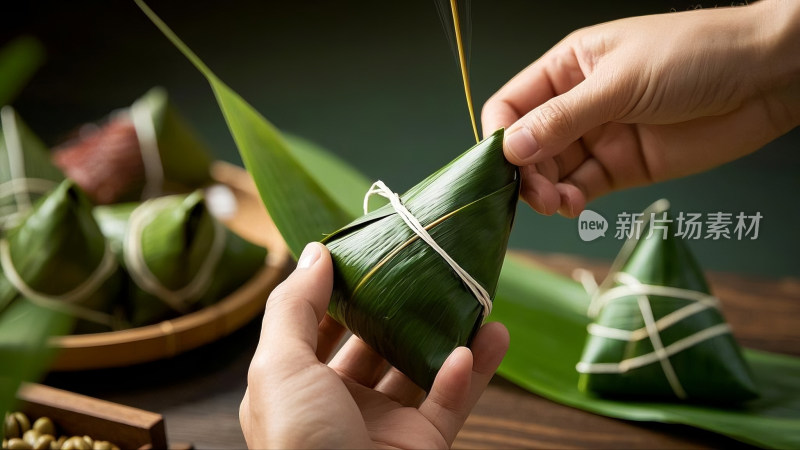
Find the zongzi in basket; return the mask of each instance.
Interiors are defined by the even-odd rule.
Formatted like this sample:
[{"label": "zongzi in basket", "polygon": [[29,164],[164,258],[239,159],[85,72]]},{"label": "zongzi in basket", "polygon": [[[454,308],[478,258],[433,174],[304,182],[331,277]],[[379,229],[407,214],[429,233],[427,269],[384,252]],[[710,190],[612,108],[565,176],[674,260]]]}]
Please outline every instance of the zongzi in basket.
[{"label": "zongzi in basket", "polygon": [[152,199],[140,204],[121,204],[96,207],[94,213],[104,233],[112,243],[112,247],[120,253],[132,281],[128,298],[128,310],[131,323],[136,326],[149,324],[172,318],[216,302],[249,280],[265,264],[266,250],[243,239],[228,229],[211,214],[205,204],[202,190],[188,195],[174,195]]},{"label": "zongzi in basket", "polygon": [[92,215],[91,205],[79,188],[71,180],[65,180],[36,204],[33,211],[22,224],[9,230],[0,241],[0,310],[7,308],[10,303],[16,301],[30,301],[42,307],[59,310],[77,318],[75,332],[107,331],[123,326],[115,303],[122,290],[123,277],[114,254],[108,245]]},{"label": "zongzi in basket", "polygon": [[4,230],[22,222],[30,212],[36,200],[57,186],[64,176],[50,161],[48,149],[28,128],[10,106],[4,106],[0,112],[0,172],[0,229]]},{"label": "zongzi in basket", "polygon": [[715,298],[711,294],[703,274],[688,248],[680,238],[674,236],[676,224],[667,211],[668,203],[663,199],[644,212],[641,237],[634,236],[625,244],[607,279],[596,289],[590,286],[593,296],[589,314],[595,319],[588,327],[589,335],[577,369],[580,373],[579,386],[582,390],[603,396],[719,403],[735,403],[755,398],[756,390],[747,365]]},{"label": "zongzi in basket", "polygon": [[489,311],[505,253],[518,199],[519,179],[517,169],[505,160],[502,150],[503,131],[499,130],[417,185],[401,196],[394,194],[379,181],[371,191],[391,199],[391,203],[365,215],[330,235],[323,241],[331,251],[334,264],[334,289],[329,309],[331,316],[346,326],[422,388],[429,389],[441,365],[455,347],[469,344]]},{"label": "zongzi in basket", "polygon": [[167,193],[188,192],[210,182],[209,166],[211,161],[208,151],[170,103],[165,91],[160,88],[153,88],[129,108],[115,112],[103,126],[83,126],[78,137],[56,149],[53,156],[54,162],[82,187],[96,204],[106,204],[152,198]]}]

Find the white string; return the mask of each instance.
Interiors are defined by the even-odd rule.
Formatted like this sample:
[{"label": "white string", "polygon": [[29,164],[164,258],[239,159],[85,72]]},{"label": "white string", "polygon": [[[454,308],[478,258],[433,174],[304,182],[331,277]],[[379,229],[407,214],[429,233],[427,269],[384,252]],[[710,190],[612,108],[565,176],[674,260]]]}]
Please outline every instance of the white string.
[{"label": "white string", "polygon": [[[654,363],[659,360],[659,356],[653,352],[624,360],[619,363],[595,363],[579,362],[576,366],[577,371],[581,373],[622,373]],[[721,323],[705,329],[699,332],[674,342],[664,348],[666,356],[672,356],[687,349],[713,338],[731,332],[729,324],[725,323]]]},{"label": "white string", "polygon": [[[20,193],[24,192],[29,197],[29,193],[43,194],[47,193],[57,186],[57,183],[50,180],[34,178],[16,178],[0,184],[0,199],[12,195],[16,196]],[[26,210],[22,210],[15,204],[0,207],[0,227],[5,228],[9,228],[17,225],[30,211],[30,207]]]},{"label": "white string", "polygon": [[151,272],[143,255],[142,242],[142,236],[145,229],[152,221],[158,213],[174,205],[179,197],[169,196],[148,200],[131,212],[128,229],[125,237],[123,254],[127,268],[132,278],[140,288],[158,298],[179,313],[188,313],[189,305],[185,302],[201,297],[206,291],[211,283],[212,275],[220,260],[226,244],[226,233],[223,225],[217,220],[211,220],[214,227],[214,234],[209,251],[194,278],[182,288],[175,290],[170,289],[163,285],[157,277]]},{"label": "white string", "polygon": [[[610,302],[625,297],[635,296],[646,326],[633,331],[613,328],[593,323],[587,326],[589,334],[600,337],[633,342],[649,337],[654,348],[653,352],[616,363],[589,363],[581,361],[576,365],[576,370],[581,373],[624,373],[632,369],[659,362],[674,393],[681,399],[688,398],[670,362],[669,357],[711,338],[730,332],[728,323],[719,324],[700,331],[664,347],[660,337],[660,332],[686,318],[711,308],[719,308],[719,302],[715,297],[701,292],[664,286],[642,284],[634,275],[623,272],[617,272],[612,279],[622,285],[599,294],[599,289],[590,272],[578,268],[572,275],[580,280],[586,290],[592,295],[595,314],[604,306]],[[686,306],[670,313],[655,321],[650,304],[648,294],[694,301]]]},{"label": "white string", "polygon": [[0,263],[4,275],[15,289],[24,297],[33,303],[49,309],[61,310],[83,319],[109,326],[113,326],[113,319],[110,315],[74,304],[92,294],[113,274],[117,267],[117,261],[107,242],[105,246],[103,256],[97,267],[88,278],[76,287],[68,292],[57,295],[44,294],[34,289],[28,285],[17,271],[11,257],[8,240],[2,239],[0,243]]},{"label": "white string", "polygon": [[[634,342],[644,339],[648,337],[648,333],[645,327],[633,331],[611,328],[595,323],[591,323],[588,328],[590,334],[600,337]],[[656,328],[661,331],[686,318],[713,307],[707,304],[699,303],[693,303],[666,315],[659,319],[655,322]]]},{"label": "white string", "polygon": [[[658,358],[667,379],[673,391],[679,399],[686,399],[687,395],[680,382],[665,350],[658,330],[656,326],[650,302],[649,297],[645,295],[638,295],[637,300],[654,352]],[[619,272],[616,276],[620,281],[629,285],[636,286],[642,285],[638,279],[627,273]]]},{"label": "white string", "polygon": [[0,185],[0,198],[2,198],[20,193],[30,193],[45,194],[57,186],[57,183],[51,180],[36,178],[15,178],[1,184]]},{"label": "white string", "polygon": [[[587,314],[591,318],[597,317],[607,303],[626,297],[635,297],[646,326],[633,331],[613,328],[593,323],[587,326],[588,333],[594,336],[625,341],[632,343],[649,337],[653,347],[653,352],[624,360],[618,363],[590,363],[582,361],[576,365],[576,370],[581,373],[621,373],[659,361],[674,394],[683,400],[688,396],[679,381],[669,357],[711,338],[730,332],[730,326],[726,323],[717,324],[679,340],[665,347],[661,341],[660,332],[689,317],[711,308],[719,308],[719,302],[715,297],[702,292],[665,286],[643,284],[636,277],[620,270],[633,252],[638,242],[638,237],[631,236],[623,245],[607,276],[599,286],[591,273],[583,269],[576,269],[572,276],[581,283],[591,298]],[[655,320],[649,298],[652,295],[688,300],[692,303]],[[655,202],[643,212],[643,228],[647,225],[653,214],[662,213],[669,209],[669,202],[663,199]],[[622,284],[612,288],[614,282]]]},{"label": "white string", "polygon": [[[6,145],[6,154],[8,159],[10,176],[12,182],[16,179],[22,179],[26,177],[22,143],[13,109],[7,105],[0,110],[0,123],[3,129],[4,138]],[[16,190],[13,192],[16,202],[16,212],[5,216],[2,219],[3,224],[14,225],[18,222],[21,217],[31,209],[31,199],[29,193],[24,190]]]},{"label": "white string", "polygon": [[704,293],[696,291],[665,286],[639,284],[630,284],[624,283],[623,286],[614,287],[596,295],[592,316],[596,316],[599,311],[609,302],[622,297],[640,295],[653,295],[683,299],[714,307],[718,307],[718,301],[714,296]]},{"label": "white string", "polygon": [[484,320],[491,313],[492,305],[491,298],[486,290],[467,272],[440,247],[430,235],[425,228],[410,212],[403,204],[399,196],[386,186],[382,181],[378,180],[371,187],[365,195],[363,206],[365,215],[369,212],[368,204],[369,198],[373,195],[378,195],[388,199],[396,212],[408,226],[415,233],[445,260],[480,303],[483,309],[482,316]]},{"label": "white string", "polygon": [[150,109],[146,103],[146,99],[140,99],[133,104],[130,109],[131,119],[135,129],[143,164],[145,176],[145,184],[142,190],[142,200],[146,200],[157,196],[163,191],[164,171],[158,146],[157,134]]}]

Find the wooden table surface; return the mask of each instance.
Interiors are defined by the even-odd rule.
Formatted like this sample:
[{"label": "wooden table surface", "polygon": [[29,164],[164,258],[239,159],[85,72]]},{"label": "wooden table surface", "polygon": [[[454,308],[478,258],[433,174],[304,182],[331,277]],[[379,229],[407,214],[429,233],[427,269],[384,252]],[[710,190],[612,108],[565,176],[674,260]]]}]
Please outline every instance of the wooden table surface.
[{"label": "wooden table surface", "polygon": [[[245,444],[238,422],[238,407],[246,386],[246,372],[259,335],[260,321],[255,320],[237,332],[217,342],[172,359],[127,368],[75,373],[53,373],[45,380],[46,384],[160,413],[165,416],[168,437],[172,441],[190,441],[198,448],[243,448]],[[455,448],[679,448],[740,447],[744,445],[721,436],[684,426],[623,421],[604,417],[557,404],[522,389],[499,377],[495,377],[475,408],[454,444]],[[709,273],[709,280],[739,341],[749,347],[791,354],[800,355],[800,279],[765,280],[722,273]],[[531,259],[567,276],[576,266],[591,269],[601,280],[609,263],[600,263],[563,255],[527,255]]]}]

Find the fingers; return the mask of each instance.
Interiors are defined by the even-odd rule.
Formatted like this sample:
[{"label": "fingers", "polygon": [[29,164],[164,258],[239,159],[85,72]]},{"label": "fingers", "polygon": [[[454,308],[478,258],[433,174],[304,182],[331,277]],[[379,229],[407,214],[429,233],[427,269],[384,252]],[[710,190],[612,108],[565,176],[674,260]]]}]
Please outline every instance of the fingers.
[{"label": "fingers", "polygon": [[467,414],[472,410],[502,361],[508,349],[509,343],[509,334],[505,326],[498,322],[491,322],[484,325],[475,336],[471,345],[473,356],[473,364],[470,388],[467,405]]},{"label": "fingers", "polygon": [[595,78],[590,77],[565,93],[552,98],[529,112],[508,128],[505,136],[504,151],[507,158],[511,163],[521,166],[537,163],[558,154],[588,131],[608,121],[613,119],[608,97]]},{"label": "fingers", "polygon": [[333,358],[329,364],[329,367],[336,371],[340,376],[348,380],[370,388],[374,387],[382,377],[388,366],[388,362],[357,336],[353,335],[348,340],[342,348]]},{"label": "fingers", "polygon": [[474,339],[472,345],[472,351],[464,347],[460,347],[453,351],[440,370],[429,395],[419,408],[420,412],[437,428],[449,445],[452,443],[471,410],[480,397],[506,353],[509,341],[508,332],[502,324],[490,323],[483,326]]},{"label": "fingers", "polygon": [[528,112],[555,96],[566,92],[579,83],[585,78],[583,71],[579,64],[571,45],[575,38],[568,38],[555,46],[539,59],[524,69],[507,83],[487,101],[482,110],[481,120],[485,137],[501,127],[507,128]]},{"label": "fingers", "polygon": [[523,199],[535,210],[545,215],[551,215],[555,213],[560,206],[560,197],[552,182],[542,174],[539,173],[534,165],[520,167],[522,182],[520,193]]},{"label": "fingers", "polygon": [[375,390],[382,393],[394,401],[408,407],[417,407],[425,396],[425,391],[418,386],[405,375],[394,367],[391,367],[384,377],[376,385]]},{"label": "fingers", "polygon": [[[563,153],[534,165],[523,166],[520,168],[522,179],[521,196],[534,209],[543,215],[551,215],[558,211],[563,215],[570,217],[566,212],[564,190],[560,183],[592,156],[584,148],[582,141],[577,141],[569,146]],[[576,211],[580,213],[582,206]]]},{"label": "fingers", "polygon": [[319,361],[323,363],[327,363],[331,354],[339,342],[346,331],[346,328],[340,324],[329,315],[326,314],[319,326],[318,331],[318,341],[316,355]]},{"label": "fingers", "polygon": [[452,352],[444,363],[436,377],[430,393],[419,409],[419,410],[437,429],[450,446],[461,428],[469,412],[467,408],[470,392],[471,374],[473,362],[473,354],[465,347],[458,347]]},{"label": "fingers", "polygon": [[264,316],[260,341],[253,361],[253,365],[266,364],[282,370],[292,370],[300,366],[317,363],[315,353],[318,343],[318,327],[324,316],[331,296],[333,275],[331,259],[326,247],[319,243],[310,243],[305,248],[298,262],[297,269],[282,283],[274,289],[268,300]]}]

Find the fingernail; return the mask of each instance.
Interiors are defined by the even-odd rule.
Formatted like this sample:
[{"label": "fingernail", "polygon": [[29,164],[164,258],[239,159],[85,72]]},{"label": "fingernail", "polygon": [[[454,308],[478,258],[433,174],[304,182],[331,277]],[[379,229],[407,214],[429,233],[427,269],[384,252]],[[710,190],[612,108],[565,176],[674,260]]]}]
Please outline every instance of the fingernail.
[{"label": "fingernail", "polygon": [[317,259],[319,258],[320,254],[320,249],[316,243],[308,243],[305,247],[298,261],[297,266],[298,269],[306,269],[312,266]]},{"label": "fingernail", "polygon": [[509,153],[521,162],[525,162],[535,154],[539,149],[538,143],[529,130],[525,128],[518,128],[512,131],[505,139],[505,147]]}]

